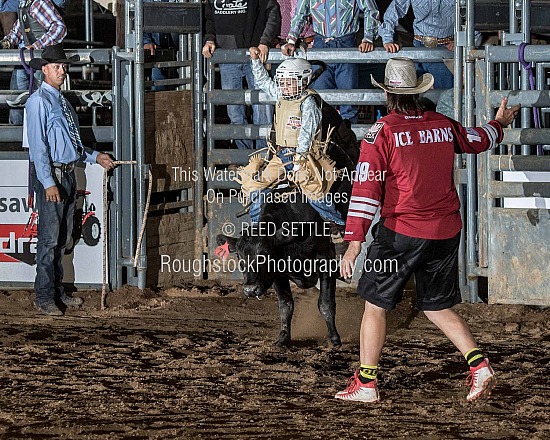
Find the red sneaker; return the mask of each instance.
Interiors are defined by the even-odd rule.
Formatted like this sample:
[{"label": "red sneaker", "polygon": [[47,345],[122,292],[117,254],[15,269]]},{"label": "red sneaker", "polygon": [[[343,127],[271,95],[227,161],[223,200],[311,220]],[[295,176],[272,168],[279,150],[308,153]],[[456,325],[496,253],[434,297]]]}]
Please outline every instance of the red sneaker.
[{"label": "red sneaker", "polygon": [[335,398],[350,401],[373,402],[377,402],[380,400],[376,380],[370,382],[364,385],[358,378],[359,371],[356,371],[352,377],[348,381],[346,389],[335,394]]},{"label": "red sneaker", "polygon": [[482,398],[488,398],[490,395],[492,390],[496,384],[496,379],[494,376],[494,372],[489,363],[489,361],[486,357],[477,367],[471,367],[467,380],[467,384],[472,387],[467,397],[467,401],[473,401]]}]

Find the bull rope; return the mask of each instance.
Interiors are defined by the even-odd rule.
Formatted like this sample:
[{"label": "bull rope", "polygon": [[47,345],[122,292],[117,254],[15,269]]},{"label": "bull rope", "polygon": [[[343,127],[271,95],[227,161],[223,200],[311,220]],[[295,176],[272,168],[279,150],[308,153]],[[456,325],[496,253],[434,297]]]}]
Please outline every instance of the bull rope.
[{"label": "bull rope", "polygon": [[[108,246],[107,248],[108,238],[107,210],[107,183],[109,170],[104,169],[103,178],[103,223],[104,227],[103,242],[103,254],[102,277],[101,310],[106,309],[106,299],[108,252]],[[140,232],[138,237],[134,259],[134,267],[137,267],[138,255],[140,251],[144,234],[150,205],[150,200],[152,191],[153,177],[150,168],[148,171],[149,183],[146,204],[144,210],[143,219]],[[132,161],[115,161],[112,163],[116,166],[121,165],[134,165],[138,162],[134,160]]]}]

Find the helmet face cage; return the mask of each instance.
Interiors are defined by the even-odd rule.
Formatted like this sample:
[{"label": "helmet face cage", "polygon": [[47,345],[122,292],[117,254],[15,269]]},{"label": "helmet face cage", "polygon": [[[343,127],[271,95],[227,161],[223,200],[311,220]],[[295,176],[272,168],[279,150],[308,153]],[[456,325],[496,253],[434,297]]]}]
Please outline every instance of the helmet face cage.
[{"label": "helmet face cage", "polygon": [[299,98],[308,87],[312,74],[311,65],[306,60],[300,59],[292,59],[290,60],[285,60],[277,69],[275,77],[275,81],[282,98],[291,100]]}]

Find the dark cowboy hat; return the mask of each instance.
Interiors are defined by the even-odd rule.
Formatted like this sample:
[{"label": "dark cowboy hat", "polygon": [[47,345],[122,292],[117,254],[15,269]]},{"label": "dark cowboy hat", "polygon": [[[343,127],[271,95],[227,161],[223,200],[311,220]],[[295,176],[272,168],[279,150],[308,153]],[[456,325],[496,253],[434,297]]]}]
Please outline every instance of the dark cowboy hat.
[{"label": "dark cowboy hat", "polygon": [[50,63],[56,63],[71,64],[79,61],[79,56],[77,55],[67,58],[65,52],[60,44],[49,46],[42,51],[41,58],[33,58],[29,63],[30,67],[35,70],[40,70],[42,66],[46,65]]}]

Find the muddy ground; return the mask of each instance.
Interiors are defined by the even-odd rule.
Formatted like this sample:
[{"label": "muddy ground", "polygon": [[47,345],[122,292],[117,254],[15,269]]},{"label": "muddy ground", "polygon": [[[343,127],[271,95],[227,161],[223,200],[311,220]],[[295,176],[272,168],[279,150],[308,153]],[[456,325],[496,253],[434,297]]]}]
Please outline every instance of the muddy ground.
[{"label": "muddy ground", "polygon": [[62,319],[43,316],[33,308],[31,292],[0,290],[0,439],[349,439],[520,439],[550,439],[550,310],[524,306],[462,305],[456,307],[472,326],[498,373],[499,382],[491,400],[473,404],[465,403],[465,365],[461,356],[422,315],[412,312],[409,299],[390,315],[388,339],[381,365],[380,382],[382,403],[372,405],[335,401],[333,394],[344,387],[358,360],[358,331],[363,305],[351,289],[338,289],[338,326],[344,345],[335,349],[326,344],[324,323],[316,312],[316,290],[298,291],[293,331],[294,346],[286,351],[272,346],[279,327],[275,295],[245,302],[235,288],[208,284],[145,294],[128,287],[109,295],[109,310],[99,311],[99,292],[83,292],[86,302],[82,308],[68,311]]}]

